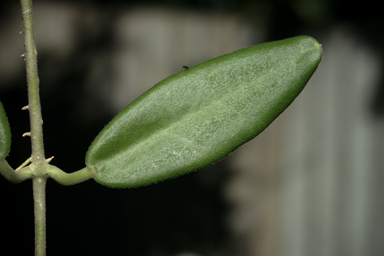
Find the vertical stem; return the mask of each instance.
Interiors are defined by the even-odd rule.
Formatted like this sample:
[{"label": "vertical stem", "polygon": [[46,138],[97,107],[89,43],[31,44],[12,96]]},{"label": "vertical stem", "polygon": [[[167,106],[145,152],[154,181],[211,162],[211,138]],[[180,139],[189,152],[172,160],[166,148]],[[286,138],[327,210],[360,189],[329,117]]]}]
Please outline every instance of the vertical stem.
[{"label": "vertical stem", "polygon": [[28,86],[28,94],[31,129],[30,133],[32,145],[32,158],[31,160],[33,164],[38,165],[45,164],[44,150],[43,143],[42,120],[39,91],[39,84],[37,60],[37,52],[35,44],[33,19],[32,0],[21,0],[22,12],[24,25],[25,45],[26,52],[25,53],[26,71]]},{"label": "vertical stem", "polygon": [[45,196],[46,178],[33,178],[33,188],[35,216],[35,256],[46,256],[46,218],[45,213],[46,211]]},{"label": "vertical stem", "polygon": [[39,85],[37,58],[37,52],[35,44],[33,17],[32,0],[21,0],[22,12],[24,27],[23,31],[25,36],[25,56],[26,72],[28,87],[28,106],[30,117],[31,130],[30,132],[32,149],[31,162],[30,167],[34,176],[33,181],[33,188],[35,212],[35,256],[45,256],[46,252],[46,236],[45,195],[45,189],[48,170],[48,165],[44,153],[41,108],[40,104]]}]

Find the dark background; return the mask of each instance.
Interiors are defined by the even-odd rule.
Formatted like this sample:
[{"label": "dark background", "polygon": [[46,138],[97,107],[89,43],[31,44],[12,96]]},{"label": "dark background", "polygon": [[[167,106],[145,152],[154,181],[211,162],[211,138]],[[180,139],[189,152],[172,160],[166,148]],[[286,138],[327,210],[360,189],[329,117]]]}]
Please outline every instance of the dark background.
[{"label": "dark background", "polygon": [[[220,195],[223,183],[230,178],[229,161],[226,159],[202,170],[154,185],[136,189],[112,189],[104,187],[91,180],[75,186],[64,187],[49,179],[47,186],[48,255],[173,255],[182,251],[191,251],[206,255],[234,255],[241,252],[241,244],[234,240],[225,224],[225,216],[229,206]],[[41,97],[44,122],[44,137],[46,157],[55,156],[53,164],[68,172],[83,168],[86,150],[95,136],[114,115],[104,110],[102,101],[95,96],[88,95],[82,84],[89,69],[87,62],[95,52],[104,52],[114,45],[114,40],[110,33],[114,18],[121,9],[142,5],[152,5],[176,8],[185,8],[203,12],[207,11],[240,15],[250,23],[258,17],[262,17],[266,28],[268,41],[290,37],[300,34],[309,34],[321,41],[321,34],[337,24],[347,24],[373,46],[374,50],[383,62],[383,9],[368,0],[355,5],[349,1],[293,1],[275,0],[269,1],[229,0],[193,1],[83,1],[60,1],[66,4],[76,2],[103,10],[99,29],[97,34],[87,33],[87,27],[80,27],[78,42],[75,51],[60,59],[53,53],[39,50],[39,75],[41,81],[55,81],[55,87],[46,82],[41,83]],[[32,255],[34,244],[33,206],[31,181],[16,185],[11,184],[0,177],[0,206],[2,249],[12,248],[12,255]],[[28,112],[19,110],[27,103],[27,91],[24,69],[18,75],[5,81],[0,81],[0,97],[8,116],[12,132],[12,146],[8,161],[15,168],[30,156],[30,140],[20,136],[29,130]],[[384,88],[382,79],[371,102],[371,114],[378,119],[382,119],[384,111]],[[19,7],[11,1],[0,1],[0,24],[5,24]],[[85,104],[97,114],[88,116],[78,110],[80,104]],[[53,80],[49,71],[52,66],[61,70]],[[22,26],[20,14],[20,31]]]}]

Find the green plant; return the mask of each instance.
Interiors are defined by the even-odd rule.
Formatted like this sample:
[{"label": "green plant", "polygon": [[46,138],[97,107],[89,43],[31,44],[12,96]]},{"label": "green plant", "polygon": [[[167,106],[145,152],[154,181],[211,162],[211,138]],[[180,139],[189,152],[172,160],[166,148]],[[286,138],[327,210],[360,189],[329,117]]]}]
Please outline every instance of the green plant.
[{"label": "green plant", "polygon": [[36,255],[45,255],[45,185],[48,178],[52,178],[62,185],[73,185],[92,178],[97,182],[110,187],[136,187],[146,185],[201,168],[222,158],[263,131],[299,94],[317,67],[322,57],[321,45],[310,36],[301,36],[275,42],[267,43],[244,49],[213,59],[175,74],[157,84],[122,111],[104,128],[92,143],[86,155],[85,168],[69,174],[50,164],[50,159],[46,159],[44,153],[41,109],[40,111],[39,82],[37,68],[37,55],[34,39],[33,17],[31,0],[21,0],[25,39],[25,57],[27,75],[29,103],[25,108],[30,112],[31,132],[24,134],[31,137],[32,145],[31,158],[15,171],[7,162],[5,157],[10,153],[11,139],[10,129],[2,104],[0,104],[0,172],[9,182],[18,183],[32,178],[35,207],[35,235]]}]

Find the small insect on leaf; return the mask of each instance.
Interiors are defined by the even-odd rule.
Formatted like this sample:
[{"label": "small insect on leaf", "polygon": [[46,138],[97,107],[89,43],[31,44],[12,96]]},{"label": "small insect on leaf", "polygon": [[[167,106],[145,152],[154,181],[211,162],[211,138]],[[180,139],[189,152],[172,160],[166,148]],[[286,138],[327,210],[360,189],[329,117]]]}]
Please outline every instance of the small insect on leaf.
[{"label": "small insect on leaf", "polygon": [[286,109],[302,90],[316,69],[322,57],[322,50],[320,44],[310,36],[300,36],[284,40],[262,44],[237,51],[205,62],[188,69],[188,72],[178,72],[155,85],[122,111],[103,129],[90,146],[86,158],[86,165],[95,171],[95,180],[104,185],[114,187],[135,187],[149,184],[193,171],[219,160],[263,131],[279,114]]}]

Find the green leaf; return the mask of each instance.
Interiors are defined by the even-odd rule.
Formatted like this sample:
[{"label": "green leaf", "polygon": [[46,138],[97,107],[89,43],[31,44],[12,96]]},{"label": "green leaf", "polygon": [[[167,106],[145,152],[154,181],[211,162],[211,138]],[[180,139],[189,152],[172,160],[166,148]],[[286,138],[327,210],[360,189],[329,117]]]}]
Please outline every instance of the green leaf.
[{"label": "green leaf", "polygon": [[3,106],[1,102],[0,103],[0,159],[4,159],[8,154],[10,150],[11,140],[10,128],[9,125],[7,117],[3,108]]},{"label": "green leaf", "polygon": [[213,59],[170,76],[156,85],[123,110],[103,129],[90,146],[86,158],[86,165],[95,170],[95,180],[102,184],[113,187],[135,187],[152,183],[189,172],[210,164],[222,158],[263,131],[299,94],[317,67],[322,57],[321,45],[310,36],[301,36],[280,41],[267,43],[244,49]]}]

